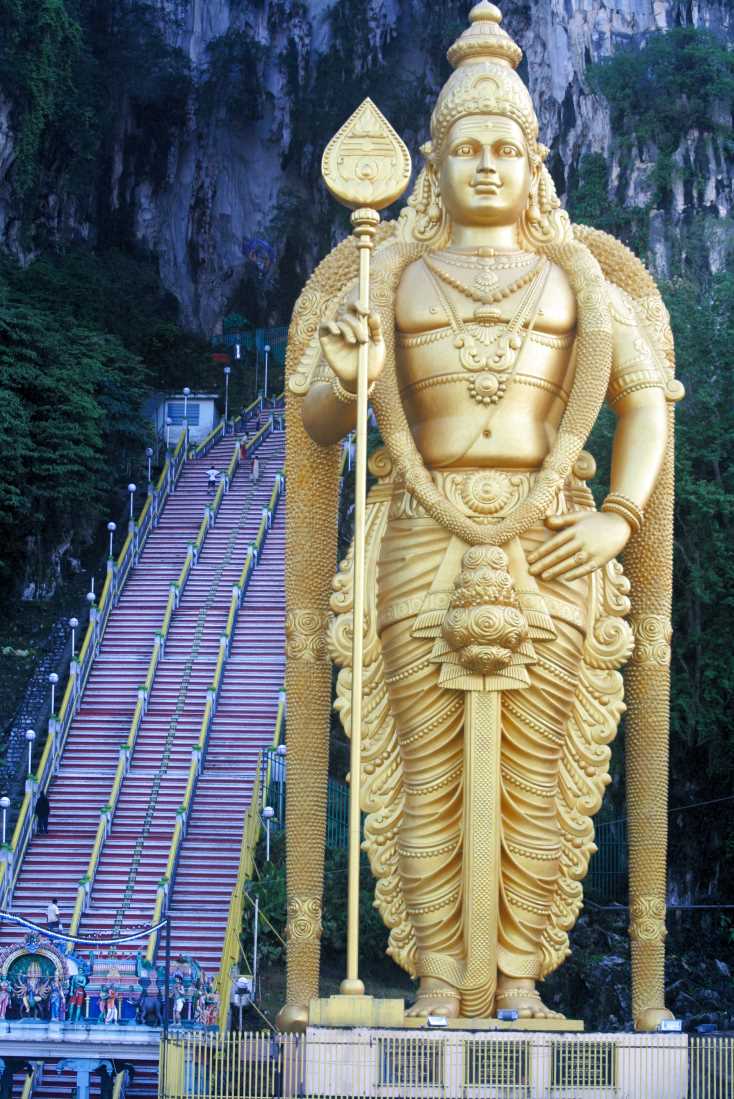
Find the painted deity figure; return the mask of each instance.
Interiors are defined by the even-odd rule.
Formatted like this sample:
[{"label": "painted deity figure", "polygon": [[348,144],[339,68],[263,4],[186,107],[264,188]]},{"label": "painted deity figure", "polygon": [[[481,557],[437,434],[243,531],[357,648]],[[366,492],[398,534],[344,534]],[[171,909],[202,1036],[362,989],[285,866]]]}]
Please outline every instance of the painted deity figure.
[{"label": "painted deity figure", "polygon": [[83,973],[78,973],[70,979],[68,1004],[69,1008],[69,1021],[72,1023],[80,1023],[84,1020],[86,995],[87,976]]},{"label": "painted deity figure", "polygon": [[50,1016],[52,1021],[64,1022],[66,1013],[66,997],[60,980],[57,976],[52,985],[50,995]]},{"label": "painted deity figure", "polygon": [[[500,10],[484,0],[470,13],[470,26],[448,52],[455,71],[439,95],[416,189],[398,221],[381,226],[373,241],[371,313],[356,305],[357,250],[345,241],[318,268],[297,303],[289,337],[287,592],[289,979],[284,1025],[299,1025],[317,988],[323,859],[315,841],[324,821],[330,658],[340,665],[336,704],[348,734],[351,718],[352,555],[331,583],[339,443],[355,426],[358,346],[369,344],[369,391],[384,445],[370,460],[375,482],[367,504],[363,747],[360,793],[378,907],[390,931],[388,953],[419,982],[412,1014],[481,1017],[509,1007],[526,1019],[552,1016],[537,986],[568,955],[568,935],[582,904],[581,882],[594,849],[592,816],[602,804],[612,740],[624,707],[621,667],[636,649],[627,674],[633,988],[636,1025],[652,1029],[666,1014],[662,998],[672,467],[672,402],[679,398],[667,315],[652,278],[627,249],[605,234],[571,224],[556,196],[530,95],[516,71],[523,54],[502,28]],[[598,511],[588,484],[596,465],[584,447],[605,398],[616,416],[609,492]],[[632,587],[617,561],[623,550]]]},{"label": "painted deity figure", "polygon": [[13,991],[19,1003],[22,1016],[29,1018],[40,1018],[42,1013],[43,1001],[49,997],[51,986],[49,981],[43,978],[42,972],[38,963],[32,962],[25,973],[20,978],[14,986]]}]

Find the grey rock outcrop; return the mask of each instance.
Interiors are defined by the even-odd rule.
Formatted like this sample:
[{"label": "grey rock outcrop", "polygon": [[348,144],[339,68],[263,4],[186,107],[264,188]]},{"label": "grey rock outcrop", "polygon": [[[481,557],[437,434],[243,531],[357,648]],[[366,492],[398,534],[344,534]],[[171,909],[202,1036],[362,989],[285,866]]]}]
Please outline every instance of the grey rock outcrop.
[{"label": "grey rock outcrop", "polygon": [[[94,239],[98,227],[90,210],[105,207],[122,214],[134,241],[157,255],[164,284],[179,298],[185,324],[209,334],[245,278],[257,298],[259,283],[244,242],[256,237],[270,242],[278,259],[269,292],[260,295],[261,321],[285,321],[294,289],[327,246],[345,232],[340,215],[324,197],[318,178],[318,161],[324,140],[319,100],[325,75],[330,67],[365,79],[364,87],[391,72],[415,73],[413,118],[426,125],[432,99],[441,83],[441,54],[466,18],[464,0],[447,0],[438,11],[429,0],[265,0],[243,4],[227,0],[158,0],[159,21],[168,41],[191,59],[195,86],[183,122],[172,136],[161,180],[135,152],[135,121],[128,96],[121,105],[108,174],[100,185],[107,192],[86,207],[48,178],[37,215],[46,235],[61,242]],[[657,153],[651,142],[622,153],[611,130],[608,104],[588,88],[586,66],[658,31],[692,23],[734,42],[734,10],[728,0],[577,0],[505,0],[506,25],[525,50],[531,89],[562,191],[585,153],[601,152],[611,165],[610,189],[618,204],[640,207],[651,202],[651,175]],[[649,260],[662,277],[680,257],[679,234],[694,213],[705,217],[702,251],[712,273],[724,269],[733,246],[730,218],[734,201],[732,158],[711,136],[690,132],[675,153],[670,203],[649,217]],[[213,86],[207,106],[198,91],[211,78],[212,47],[237,33],[251,50],[247,76],[253,88],[251,118],[235,117],[224,103],[225,86]],[[20,240],[18,203],[11,186],[15,141],[11,111],[0,94],[0,242],[24,259],[33,255],[34,243]],[[425,133],[405,133],[414,154]],[[284,267],[294,273],[291,282],[279,278]],[[344,98],[343,115],[357,104]],[[302,210],[300,225],[290,214]]]}]

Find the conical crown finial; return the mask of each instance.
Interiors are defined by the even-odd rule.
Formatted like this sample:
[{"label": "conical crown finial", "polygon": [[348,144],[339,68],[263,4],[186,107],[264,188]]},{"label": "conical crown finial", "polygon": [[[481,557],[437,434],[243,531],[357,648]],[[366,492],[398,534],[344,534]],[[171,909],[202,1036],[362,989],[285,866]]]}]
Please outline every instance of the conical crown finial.
[{"label": "conical crown finial", "polygon": [[483,60],[503,62],[516,69],[522,59],[522,50],[501,27],[502,15],[500,8],[487,0],[482,0],[473,6],[469,14],[470,25],[450,48],[446,54],[454,69],[465,63],[475,63]]},{"label": "conical crown finial", "polygon": [[502,11],[494,4],[489,2],[489,0],[480,0],[471,10],[469,14],[469,20],[471,24],[481,20],[487,20],[499,24],[502,20]]}]

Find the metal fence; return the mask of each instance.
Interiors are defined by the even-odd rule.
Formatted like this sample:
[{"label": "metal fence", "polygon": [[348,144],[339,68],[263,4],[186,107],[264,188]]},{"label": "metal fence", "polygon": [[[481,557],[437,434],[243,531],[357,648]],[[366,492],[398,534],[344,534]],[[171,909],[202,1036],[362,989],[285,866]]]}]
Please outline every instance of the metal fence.
[{"label": "metal fence", "polygon": [[161,1052],[160,1099],[182,1099],[195,1096],[213,1099],[267,1099],[271,1097],[365,1099],[369,1096],[466,1099],[734,1099],[734,1038],[626,1034],[555,1034],[514,1031],[489,1031],[473,1034],[456,1030],[403,1032],[314,1029],[305,1037],[253,1032],[173,1036]]},{"label": "metal fence", "polygon": [[611,821],[595,822],[595,842],[598,850],[591,858],[587,877],[584,881],[584,893],[600,902],[626,903],[628,892],[628,857],[627,824],[625,818]]}]

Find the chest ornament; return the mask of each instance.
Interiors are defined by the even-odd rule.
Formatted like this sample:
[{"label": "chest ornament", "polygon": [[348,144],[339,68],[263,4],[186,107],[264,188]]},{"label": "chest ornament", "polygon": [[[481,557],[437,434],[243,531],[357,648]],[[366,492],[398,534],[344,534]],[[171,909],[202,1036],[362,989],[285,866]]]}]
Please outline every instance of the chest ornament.
[{"label": "chest ornament", "polygon": [[[471,375],[468,388],[470,397],[478,403],[487,406],[497,404],[505,394],[521,351],[534,323],[538,307],[550,268],[548,261],[539,260],[531,270],[500,292],[496,300],[509,296],[522,286],[526,287],[515,313],[508,322],[493,325],[485,331],[478,325],[473,325],[474,332],[463,322],[444,291],[441,282],[449,282],[445,275],[425,256],[423,261],[441,304],[447,315],[454,337],[453,342],[462,368]],[[451,279],[450,285],[455,285],[471,299],[473,294],[458,281]],[[496,320],[499,315],[495,310],[491,318]]]}]

